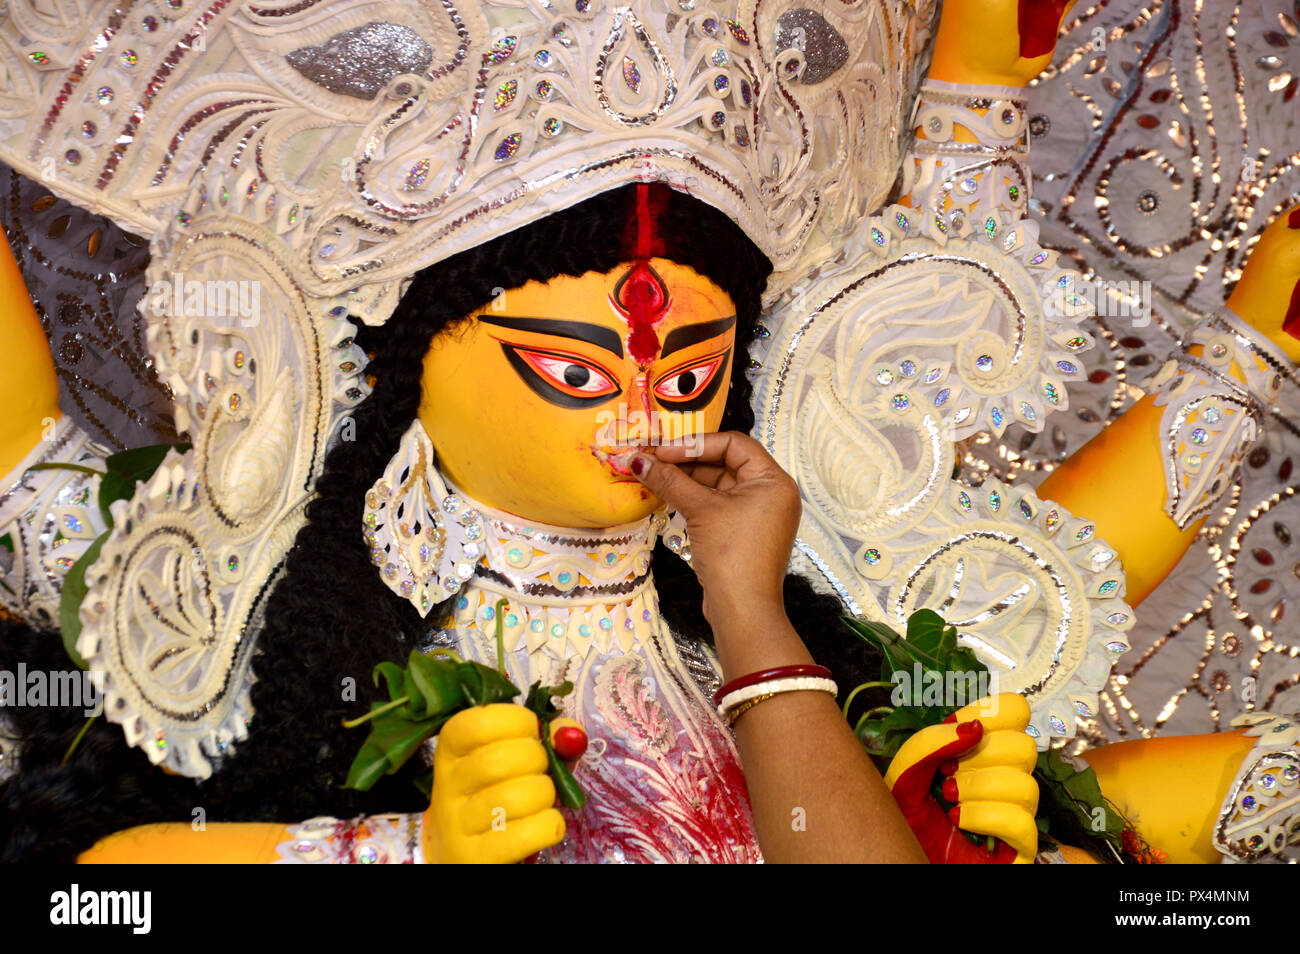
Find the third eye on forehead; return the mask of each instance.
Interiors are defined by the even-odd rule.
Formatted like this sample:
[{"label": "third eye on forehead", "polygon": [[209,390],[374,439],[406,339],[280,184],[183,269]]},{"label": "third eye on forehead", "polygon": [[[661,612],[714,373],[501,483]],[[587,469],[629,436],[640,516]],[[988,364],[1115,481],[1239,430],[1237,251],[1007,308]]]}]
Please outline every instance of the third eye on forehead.
[{"label": "third eye on forehead", "polygon": [[[543,334],[582,341],[602,348],[621,358],[624,354],[622,338],[616,330],[600,324],[561,319],[481,315],[478,319],[487,324],[510,329]],[[665,357],[677,351],[723,334],[733,327],[736,319],[734,315],[678,327],[670,330],[664,339],[660,356]]]}]

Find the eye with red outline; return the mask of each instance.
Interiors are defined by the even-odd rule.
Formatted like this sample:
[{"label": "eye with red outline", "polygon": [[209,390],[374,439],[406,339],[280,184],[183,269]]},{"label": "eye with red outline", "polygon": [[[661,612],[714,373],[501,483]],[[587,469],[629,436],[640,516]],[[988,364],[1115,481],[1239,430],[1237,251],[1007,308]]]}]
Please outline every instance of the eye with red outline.
[{"label": "eye with red outline", "polygon": [[602,402],[621,391],[612,374],[590,360],[574,354],[530,348],[501,342],[503,350],[510,363],[534,392],[549,401],[567,407],[583,407]]},{"label": "eye with red outline", "polygon": [[723,379],[723,372],[728,362],[729,350],[701,359],[695,359],[690,363],[678,367],[662,375],[656,382],[653,388],[655,395],[665,403],[682,410],[697,410],[710,403]]}]

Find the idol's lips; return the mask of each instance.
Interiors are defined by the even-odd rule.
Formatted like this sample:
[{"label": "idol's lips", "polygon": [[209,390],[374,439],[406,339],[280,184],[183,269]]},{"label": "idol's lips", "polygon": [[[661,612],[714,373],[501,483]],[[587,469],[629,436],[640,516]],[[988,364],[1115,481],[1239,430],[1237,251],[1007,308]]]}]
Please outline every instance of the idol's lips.
[{"label": "idol's lips", "polygon": [[630,464],[632,459],[636,454],[647,452],[649,448],[642,446],[629,447],[625,446],[617,446],[605,448],[592,444],[590,448],[592,455],[607,466],[616,475],[622,477],[634,477]]}]

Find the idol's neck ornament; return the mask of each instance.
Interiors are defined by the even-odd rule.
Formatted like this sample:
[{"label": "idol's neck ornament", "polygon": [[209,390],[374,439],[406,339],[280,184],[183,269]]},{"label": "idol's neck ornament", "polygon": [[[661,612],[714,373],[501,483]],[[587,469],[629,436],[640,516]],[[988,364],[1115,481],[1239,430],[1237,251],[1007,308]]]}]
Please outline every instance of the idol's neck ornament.
[{"label": "idol's neck ornament", "polygon": [[458,594],[457,625],[473,602],[467,622],[492,620],[494,603],[503,596],[519,609],[505,628],[509,646],[533,650],[545,643],[562,652],[567,637],[575,648],[588,647],[595,641],[606,650],[612,637],[629,645],[641,635],[632,614],[633,602],[641,619],[655,602],[649,568],[654,544],[662,533],[669,548],[690,560],[683,522],[661,510],[638,522],[609,528],[572,530],[538,524],[483,505],[447,483],[437,469],[433,448],[419,418],[406,431],[396,453],[366,496],[362,531],[384,584],[427,616],[435,605]]}]

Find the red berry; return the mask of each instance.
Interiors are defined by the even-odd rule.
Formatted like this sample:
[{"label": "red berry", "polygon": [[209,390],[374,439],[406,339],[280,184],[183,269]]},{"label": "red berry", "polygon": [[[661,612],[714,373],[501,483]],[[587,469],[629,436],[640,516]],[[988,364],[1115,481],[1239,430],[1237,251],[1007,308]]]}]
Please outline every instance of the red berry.
[{"label": "red berry", "polygon": [[566,761],[574,761],[581,757],[586,750],[588,743],[588,738],[585,732],[580,728],[572,726],[563,726],[553,731],[552,744],[557,756]]}]

